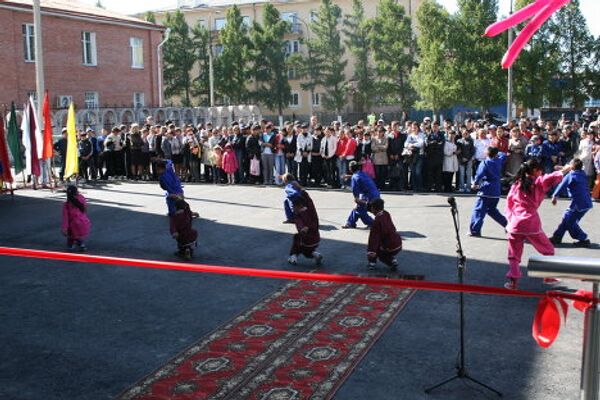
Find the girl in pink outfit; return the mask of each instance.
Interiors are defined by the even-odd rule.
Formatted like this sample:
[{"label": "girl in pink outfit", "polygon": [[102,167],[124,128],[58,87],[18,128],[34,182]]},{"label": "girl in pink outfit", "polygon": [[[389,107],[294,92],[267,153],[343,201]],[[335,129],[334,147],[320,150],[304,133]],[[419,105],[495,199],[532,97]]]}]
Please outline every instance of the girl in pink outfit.
[{"label": "girl in pink outfit", "polygon": [[67,189],[67,200],[63,206],[62,225],[61,229],[63,234],[67,237],[67,243],[70,250],[75,250],[75,245],[78,245],[80,251],[85,251],[86,247],[83,241],[89,234],[91,224],[89,219],[86,214],[86,201],[84,197],[78,193],[77,187],[70,185]]},{"label": "girl in pink outfit", "polygon": [[508,222],[506,229],[508,234],[508,257],[510,269],[506,275],[508,279],[504,286],[509,289],[516,289],[518,280],[522,275],[519,267],[523,251],[525,239],[539,252],[543,255],[554,255],[554,246],[543,232],[540,218],[538,213],[538,209],[544,199],[546,193],[553,187],[560,183],[564,175],[571,169],[568,165],[561,170],[543,176],[543,166],[534,158],[521,165],[508,195],[505,214]]},{"label": "girl in pink outfit", "polygon": [[225,145],[225,152],[223,156],[222,165],[224,172],[227,174],[228,184],[234,184],[235,182],[234,174],[238,169],[238,163],[235,152],[230,144]]}]

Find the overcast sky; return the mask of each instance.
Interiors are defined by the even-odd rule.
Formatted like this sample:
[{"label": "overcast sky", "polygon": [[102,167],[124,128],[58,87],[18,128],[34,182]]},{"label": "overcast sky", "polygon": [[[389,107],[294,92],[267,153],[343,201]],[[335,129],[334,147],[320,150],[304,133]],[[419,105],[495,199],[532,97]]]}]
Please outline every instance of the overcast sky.
[{"label": "overcast sky", "polygon": [[[130,0],[126,1],[120,0],[101,0],[102,4],[108,9],[114,10],[126,14],[131,14],[146,11],[150,9],[159,9],[173,7],[177,4],[177,0]],[[580,0],[582,11],[586,17],[596,15],[600,15],[600,0]],[[510,0],[499,0],[499,10],[501,15],[509,15]],[[455,12],[457,5],[457,0],[436,0],[441,4],[445,6],[450,12]],[[592,24],[588,23],[591,32],[596,36],[600,36],[600,23]],[[97,0],[81,0],[90,4],[95,4]]]}]

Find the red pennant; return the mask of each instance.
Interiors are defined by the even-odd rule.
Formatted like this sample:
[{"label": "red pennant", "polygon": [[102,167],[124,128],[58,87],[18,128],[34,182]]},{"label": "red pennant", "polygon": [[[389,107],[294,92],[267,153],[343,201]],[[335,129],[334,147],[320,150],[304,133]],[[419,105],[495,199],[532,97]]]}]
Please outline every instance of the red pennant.
[{"label": "red pennant", "polygon": [[44,97],[43,108],[43,146],[42,159],[44,160],[52,158],[53,154],[53,145],[52,128],[52,124],[50,111],[49,94],[47,90]]},{"label": "red pennant", "polygon": [[575,295],[583,297],[589,299],[589,301],[578,300],[574,300],[573,303],[574,308],[575,308],[581,312],[585,312],[593,303],[593,297],[592,292],[583,290],[578,290],[575,294]]},{"label": "red pennant", "polygon": [[566,319],[568,308],[567,303],[561,298],[546,296],[540,300],[534,319],[532,329],[532,335],[535,341],[543,348],[548,348],[555,340],[558,336],[562,324],[566,323]]}]

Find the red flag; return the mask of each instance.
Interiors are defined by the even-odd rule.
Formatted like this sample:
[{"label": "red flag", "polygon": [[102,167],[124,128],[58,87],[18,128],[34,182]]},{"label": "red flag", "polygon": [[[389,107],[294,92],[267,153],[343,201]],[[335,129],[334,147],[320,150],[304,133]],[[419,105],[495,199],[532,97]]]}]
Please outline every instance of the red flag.
[{"label": "red flag", "polygon": [[50,114],[50,110],[49,97],[48,91],[45,92],[43,107],[43,145],[42,160],[50,159],[53,155],[53,146],[52,127],[52,123]]},{"label": "red flag", "polygon": [[33,101],[30,97],[30,105],[31,105],[28,109],[29,113],[30,131],[29,130],[31,148],[30,152],[31,156],[31,174],[38,177],[41,176],[40,164],[38,156],[36,139],[37,119],[35,116],[35,110],[33,106]]},{"label": "red flag", "polygon": [[13,178],[11,172],[8,154],[7,142],[6,142],[4,126],[4,120],[0,114],[0,162],[2,169],[2,179],[7,182],[12,184]]}]

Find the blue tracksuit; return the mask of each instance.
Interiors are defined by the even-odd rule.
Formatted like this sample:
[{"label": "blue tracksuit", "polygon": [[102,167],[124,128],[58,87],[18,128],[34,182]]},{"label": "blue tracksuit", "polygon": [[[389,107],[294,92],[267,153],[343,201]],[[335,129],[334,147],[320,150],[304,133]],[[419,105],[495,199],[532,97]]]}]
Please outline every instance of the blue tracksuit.
[{"label": "blue tracksuit", "polygon": [[284,189],[286,197],[284,201],[284,208],[287,221],[291,221],[294,219],[293,206],[293,199],[301,196],[302,192],[298,187],[294,185],[295,181],[291,183],[288,183]]},{"label": "blue tracksuit", "polygon": [[560,154],[562,146],[558,141],[553,143],[549,140],[545,140],[542,145],[542,148],[540,156],[542,160],[542,163],[544,167],[544,172],[547,173],[553,172],[555,163],[551,160],[553,156],[560,157]]},{"label": "blue tracksuit", "polygon": [[[378,198],[380,198],[380,193],[371,177],[362,171],[355,172],[351,179],[351,187],[355,199],[359,199],[368,202]],[[371,226],[374,220],[368,215],[367,206],[366,204],[357,204],[357,208],[353,209],[349,216],[346,224],[354,228],[359,218],[366,226]]]},{"label": "blue tracksuit", "polygon": [[579,227],[579,222],[587,212],[588,210],[592,209],[593,205],[589,189],[588,178],[583,170],[574,170],[565,176],[560,184],[556,188],[552,197],[556,197],[562,190],[566,188],[571,199],[571,203],[565,211],[562,221],[552,236],[560,241],[567,231],[573,239],[581,241],[587,239],[588,235]]},{"label": "blue tracksuit", "polygon": [[505,153],[499,153],[497,157],[493,158],[488,158],[480,163],[475,176],[474,183],[480,186],[477,199],[472,214],[470,228],[470,232],[475,235],[480,235],[485,216],[488,214],[498,223],[504,227],[507,225],[507,221],[497,208],[501,193],[501,186],[502,168],[506,157]]},{"label": "blue tracksuit", "polygon": [[525,158],[528,160],[532,158],[540,158],[542,153],[542,145],[533,144],[529,144],[526,148],[525,153]]},{"label": "blue tracksuit", "polygon": [[176,199],[169,197],[171,195],[175,195],[183,197],[183,188],[181,182],[179,178],[176,174],[171,160],[167,160],[165,171],[160,175],[159,179],[159,183],[162,189],[166,191],[165,195],[168,208],[168,212],[170,216],[174,214],[176,210],[175,207],[175,203]]}]

